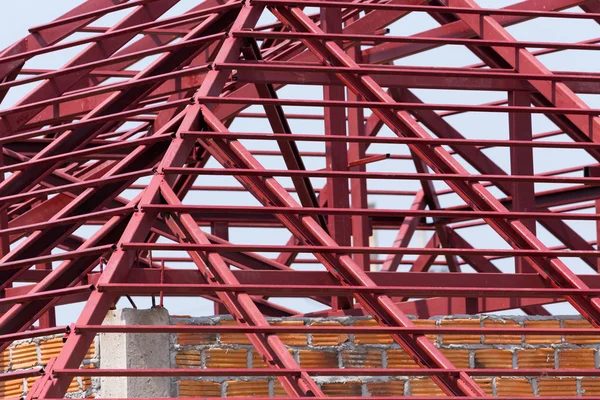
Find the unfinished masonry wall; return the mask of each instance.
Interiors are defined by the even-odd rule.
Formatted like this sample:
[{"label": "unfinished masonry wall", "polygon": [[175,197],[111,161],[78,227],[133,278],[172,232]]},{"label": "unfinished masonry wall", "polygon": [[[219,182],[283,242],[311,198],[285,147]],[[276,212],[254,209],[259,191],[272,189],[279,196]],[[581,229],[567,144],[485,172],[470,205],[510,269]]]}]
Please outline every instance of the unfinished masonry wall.
[{"label": "unfinished masonry wall", "polygon": [[[12,372],[26,370],[38,367],[44,367],[52,357],[56,357],[62,348],[63,344],[63,335],[57,336],[49,336],[17,341],[0,354],[0,369],[4,372]],[[19,398],[26,395],[37,378],[35,377],[16,379],[0,382],[0,398],[5,399],[12,399]],[[68,396],[77,398],[90,397],[96,390],[92,382],[92,377],[78,377],[74,378],[68,390]],[[89,349],[82,366],[84,368],[97,368],[99,365],[99,355],[96,350],[97,349],[96,340]]]},{"label": "unfinished masonry wall", "polygon": [[[567,336],[469,335],[428,335],[457,368],[512,368],[543,369],[570,368],[577,369],[600,368],[600,336]],[[388,335],[348,334],[285,334],[280,337],[303,368],[418,368],[415,363]],[[173,338],[173,362],[178,368],[265,368],[264,363],[244,334],[180,334]],[[404,377],[366,377],[315,378],[327,396],[361,396],[444,395],[430,378]],[[484,378],[475,379],[488,394],[498,396],[551,396],[600,395],[600,378],[524,378],[520,377]],[[276,379],[253,378],[243,379],[183,379],[176,383],[178,397],[220,396],[281,396],[286,395]],[[466,332],[471,327],[520,327],[579,328],[590,327],[589,322],[565,317],[542,318],[520,317],[493,318],[464,316],[414,320],[416,325],[464,327]],[[347,318],[321,319],[270,319],[272,325],[378,325],[370,318]],[[207,318],[171,318],[174,324],[225,325],[235,324],[231,319],[224,317]]]},{"label": "unfinished masonry wall", "polygon": [[[565,317],[538,318],[528,317],[512,317],[498,318],[460,316],[413,321],[418,325],[465,327],[465,335],[430,335],[431,339],[458,368],[585,369],[600,368],[600,332],[597,336],[483,335],[471,335],[467,332],[470,327],[523,327],[578,328],[591,327],[586,321]],[[418,368],[414,362],[386,335],[362,334],[285,334],[280,337],[303,368]],[[263,362],[244,334],[175,334],[164,336],[164,345],[168,350],[170,368],[266,368]],[[343,369],[339,372],[341,377],[315,378],[327,396],[364,396],[443,395],[429,378],[407,377],[343,377]],[[173,397],[203,397],[279,396],[286,395],[275,378],[243,378],[225,377],[221,378],[174,378],[164,381],[166,393]],[[524,378],[520,377],[488,378],[483,377],[475,379],[488,394],[498,396],[549,396],[600,395],[600,378]],[[44,366],[50,358],[56,356],[62,346],[62,337],[48,337],[17,342],[0,355],[0,367],[6,372]],[[87,368],[111,368],[120,350],[127,359],[143,356],[138,345],[130,355],[124,347],[106,350],[110,342],[101,334],[90,349],[83,365]],[[330,318],[326,319],[269,319],[272,325],[377,325],[370,318]],[[96,378],[80,377],[73,380],[68,397],[100,397],[109,394]],[[25,394],[34,382],[34,378],[0,382],[0,398],[17,398]],[[189,318],[172,316],[166,320],[171,324],[216,325],[226,326],[234,324],[230,317]],[[141,310],[145,318],[152,318],[147,310]],[[164,366],[146,365],[147,369]],[[139,311],[129,310],[129,316]],[[155,312],[164,315],[164,309]],[[132,398],[136,393],[127,393]]]}]

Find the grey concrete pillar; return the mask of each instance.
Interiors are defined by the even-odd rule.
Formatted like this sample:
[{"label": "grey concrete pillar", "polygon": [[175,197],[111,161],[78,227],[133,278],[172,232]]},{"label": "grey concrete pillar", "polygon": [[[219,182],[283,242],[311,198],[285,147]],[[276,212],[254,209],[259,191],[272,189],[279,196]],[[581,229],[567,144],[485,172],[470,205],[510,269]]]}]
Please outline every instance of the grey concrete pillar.
[{"label": "grey concrete pillar", "polygon": [[[134,368],[170,368],[170,334],[156,333],[109,333],[100,335],[100,368],[104,369],[111,368],[117,369]],[[103,377],[100,381],[100,395],[96,397],[107,398],[171,397],[170,377]],[[147,310],[125,309],[111,310],[105,320],[103,325],[169,325],[169,316],[167,310],[163,308],[156,308]]]}]

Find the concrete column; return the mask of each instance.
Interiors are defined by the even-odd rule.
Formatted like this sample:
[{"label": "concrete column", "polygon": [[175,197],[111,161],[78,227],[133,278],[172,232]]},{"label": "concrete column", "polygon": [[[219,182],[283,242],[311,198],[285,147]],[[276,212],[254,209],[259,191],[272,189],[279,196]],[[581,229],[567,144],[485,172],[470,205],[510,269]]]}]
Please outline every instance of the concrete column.
[{"label": "concrete column", "polygon": [[[135,368],[170,368],[170,335],[163,333],[150,334],[144,333],[111,333],[100,335],[100,368],[105,369],[112,368],[116,369]],[[102,377],[100,383],[100,393],[99,398],[116,398],[171,397],[170,377]],[[164,307],[144,310],[128,309],[111,310],[105,320],[103,325],[169,325],[169,316],[167,311]]]}]

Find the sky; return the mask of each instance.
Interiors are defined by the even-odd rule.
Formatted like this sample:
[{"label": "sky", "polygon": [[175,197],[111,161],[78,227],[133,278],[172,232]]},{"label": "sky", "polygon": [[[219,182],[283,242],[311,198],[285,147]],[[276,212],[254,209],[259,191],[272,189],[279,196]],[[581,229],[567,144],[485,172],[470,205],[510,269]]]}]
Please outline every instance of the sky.
[{"label": "sky", "polygon": [[[51,21],[82,2],[78,0],[43,1],[39,0],[7,1],[0,16],[0,48],[5,48],[26,35],[29,27]],[[543,18],[507,28],[511,34],[521,40],[556,42],[574,42],[600,37],[600,25],[592,21]],[[495,139],[506,138],[508,130],[508,119],[506,115],[493,113],[470,113],[447,118],[449,122],[468,138]],[[479,63],[478,59],[466,49],[456,46],[447,46],[396,61],[396,65],[425,66],[463,66]],[[600,51],[568,51],[539,57],[550,70],[557,71],[597,72],[600,64]],[[506,98],[506,92],[475,92],[452,90],[413,90],[423,101],[435,103],[461,103],[480,104]],[[535,149],[536,173],[592,163],[591,158],[582,152],[574,151]],[[239,243],[260,244],[258,243],[284,244],[289,236],[282,230],[271,230],[258,236],[252,230],[231,229],[231,241]],[[423,13],[413,13],[391,26],[391,35],[409,35],[437,26],[435,21]],[[460,232],[474,247],[509,248],[489,227]],[[214,193],[204,193],[201,197],[188,197],[187,202],[211,204],[258,204],[247,194],[232,195],[225,199]],[[57,68],[79,52],[83,46],[47,56],[39,57],[26,65],[31,68]],[[212,313],[212,307],[208,302],[191,304],[187,300],[178,299],[169,304],[172,314],[184,314],[203,315]],[[281,98],[322,98],[321,88],[293,85],[289,85],[279,92]],[[377,196],[369,199],[376,208],[409,208],[413,199],[388,196]],[[404,161],[387,160],[383,162],[369,165],[369,171],[415,170]],[[292,120],[292,130],[297,133],[323,133],[322,123]],[[265,132],[264,122],[245,119],[233,124],[231,130]],[[419,189],[418,182],[403,181],[394,183],[390,188],[390,182],[374,182],[368,187],[406,190]],[[507,149],[492,149],[484,152],[509,172],[510,162]],[[0,109],[8,108],[36,85],[19,86],[10,92]],[[556,129],[552,123],[542,116],[533,116],[534,134]],[[374,153],[408,154],[405,146],[373,146],[369,150]],[[396,231],[376,231],[377,246],[388,246],[393,241]],[[314,309],[314,304],[293,299],[281,299],[280,303],[307,311]],[[577,259],[564,259],[568,266],[577,273],[590,273],[590,269]],[[185,0],[168,12],[165,17],[178,14],[199,2]],[[479,0],[481,7],[501,7],[518,2],[499,0]],[[93,26],[109,26],[129,11],[124,11],[95,22]],[[271,168],[283,168],[283,161],[272,157],[259,159],[265,166]],[[568,224],[585,234],[593,232],[593,223],[582,222]],[[67,323],[77,314],[78,306],[68,306],[60,315]],[[580,95],[591,107],[600,108],[600,95]],[[538,236],[550,245],[559,243],[538,224]],[[428,234],[423,232],[416,235],[410,246],[423,245],[428,239]],[[448,206],[462,203],[455,195],[443,196],[442,205]],[[230,178],[203,178],[203,184],[224,183]],[[307,166],[314,169],[324,167],[322,160],[308,159]],[[287,107],[285,111],[309,113],[317,109]],[[550,306],[554,312],[567,313],[573,311],[567,306]],[[300,143],[300,148],[306,150],[322,150],[313,144]],[[499,262],[498,267],[510,271],[513,263]],[[391,130],[384,128],[379,136],[392,136]],[[148,301],[136,299],[139,307],[148,306]],[[568,140],[565,135],[551,139],[557,141]],[[549,185],[537,184],[537,189],[549,189]],[[248,147],[266,145],[248,142]],[[268,22],[270,16],[265,16],[261,22]],[[207,167],[217,167],[213,160]],[[437,182],[436,187],[445,188],[443,184]],[[282,183],[289,184],[289,180],[281,179]],[[578,7],[567,11],[581,11]],[[248,111],[260,110],[256,106]]]}]

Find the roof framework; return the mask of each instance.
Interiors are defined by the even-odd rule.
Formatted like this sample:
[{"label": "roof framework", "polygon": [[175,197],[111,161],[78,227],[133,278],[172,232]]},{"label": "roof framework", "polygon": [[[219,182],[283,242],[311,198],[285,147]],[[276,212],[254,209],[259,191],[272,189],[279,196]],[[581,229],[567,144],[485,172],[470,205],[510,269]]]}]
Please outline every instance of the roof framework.
[{"label": "roof framework", "polygon": [[[0,53],[0,100],[27,83],[34,87],[16,102],[0,110],[0,232],[1,348],[15,340],[56,332],[68,332],[62,352],[45,371],[33,370],[25,374],[41,375],[28,397],[62,399],[96,333],[110,331],[224,330],[245,333],[290,397],[325,397],[312,378],[332,371],[301,368],[276,334],[286,332],[387,332],[421,366],[418,376],[430,376],[448,396],[476,398],[486,396],[472,376],[506,376],[507,370],[460,370],[425,337],[433,328],[416,327],[407,316],[491,313],[515,309],[531,315],[550,315],[552,304],[567,304],[596,328],[600,327],[598,256],[600,160],[600,112],[583,100],[600,93],[600,75],[596,72],[551,70],[543,63],[544,55],[599,51],[598,37],[576,43],[518,40],[508,30],[536,19],[573,20],[596,25],[600,20],[598,0],[527,0],[499,9],[483,8],[472,0],[323,1],[309,0],[201,0],[183,14],[168,14],[179,0],[88,0],[55,21],[30,29],[30,35]],[[180,296],[196,298],[197,304],[214,303],[214,312],[232,314],[237,327],[100,327],[110,307],[140,298],[164,305]],[[271,327],[265,317],[302,315],[373,315],[381,327]],[[474,65],[434,66],[437,49],[450,47],[481,60]],[[74,49],[80,51],[61,67],[45,69],[28,67],[32,60]],[[396,34],[397,25],[419,13],[435,25],[410,35]],[[56,312],[75,302],[82,308],[72,327],[56,326]],[[217,371],[99,371],[95,374],[213,374]],[[108,29],[93,23],[114,12],[120,18]],[[412,65],[402,61],[425,53],[432,65]],[[555,370],[558,376],[595,374],[585,370]],[[372,374],[415,375],[414,371],[387,369]],[[469,102],[467,93],[483,94],[493,101]],[[529,329],[533,334],[557,334],[552,329]],[[438,102],[446,93],[456,93],[451,102]],[[538,132],[538,120],[553,129]],[[589,334],[591,330],[573,329],[572,334]],[[435,328],[435,332],[451,332],[453,328]],[[534,377],[543,371],[523,371]]]}]

